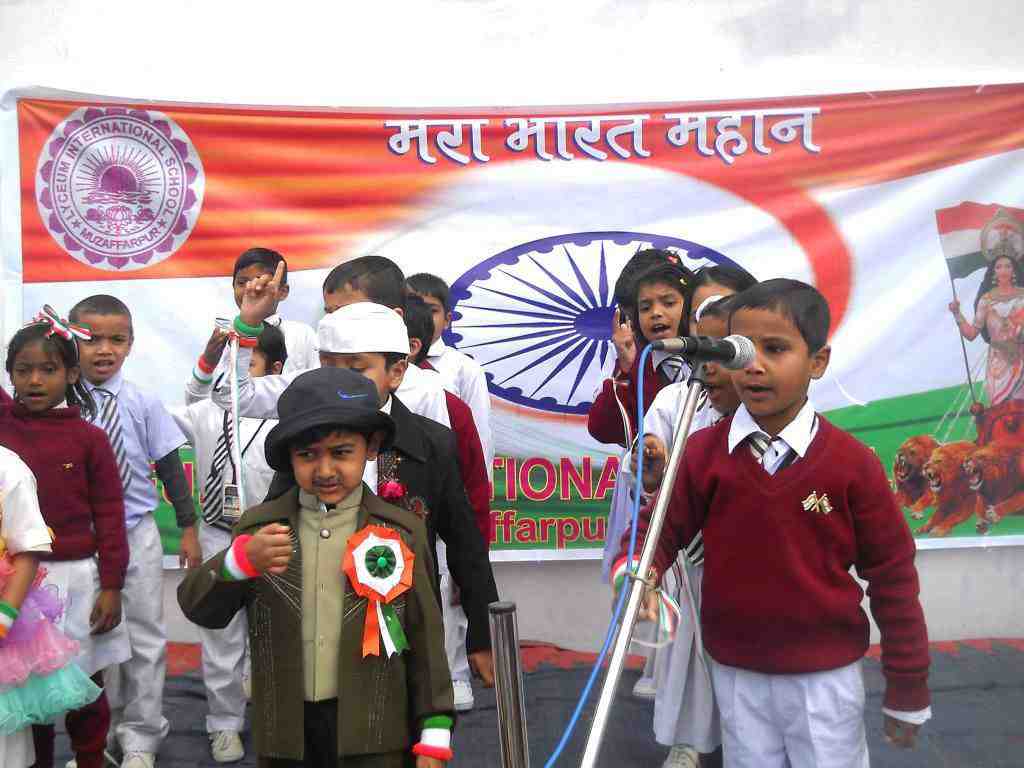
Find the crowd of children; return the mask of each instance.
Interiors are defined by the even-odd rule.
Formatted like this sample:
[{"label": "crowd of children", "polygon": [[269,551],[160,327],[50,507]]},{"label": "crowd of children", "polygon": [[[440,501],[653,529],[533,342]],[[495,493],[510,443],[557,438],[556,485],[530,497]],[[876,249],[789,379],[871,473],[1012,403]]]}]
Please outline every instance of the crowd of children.
[{"label": "crowd of children", "polygon": [[[252,247],[237,259],[231,280],[238,317],[215,323],[177,405],[167,407],[126,379],[122,369],[135,341],[130,308],[113,296],[88,296],[63,315],[48,306],[9,341],[6,364],[15,398],[0,395],[0,765],[52,767],[55,719],[63,715],[77,767],[152,768],[170,728],[161,708],[166,665],[162,557],[151,464],[175,510],[186,576],[177,595],[183,611],[199,628],[211,755],[222,764],[242,760],[247,698],[259,766],[437,767],[450,759],[455,712],[473,708],[472,674],[493,685],[487,606],[498,598],[487,550],[494,443],[487,382],[479,364],[443,341],[452,311],[447,284],[429,273],[410,276],[379,255],[352,259],[331,270],[322,285],[324,316],[315,330],[277,314],[289,292],[286,260],[273,250]],[[829,309],[818,291],[794,280],[757,281],[740,268],[719,265],[690,270],[670,251],[637,252],[615,282],[615,370],[596,395],[587,423],[595,440],[621,446],[623,473],[610,508],[605,575],[618,587],[633,567],[621,555],[634,502],[642,505],[638,535],[642,543],[652,503],[663,492],[670,502],[652,573],[645,576],[684,607],[674,642],[651,656],[642,684],[654,698],[654,738],[670,749],[664,768],[707,766],[859,768],[868,765],[859,661],[867,647],[868,623],[851,569],[868,582],[872,612],[882,633],[885,731],[892,742],[909,747],[929,713],[927,640],[910,537],[874,454],[816,413],[806,393],[828,366]],[[756,360],[739,372],[656,350],[643,371],[645,418],[636,422],[640,351],[649,342],[692,333],[717,337],[736,332],[753,340]],[[705,389],[675,484],[661,487],[687,383],[697,374]],[[198,517],[178,450],[187,443],[194,451],[194,482],[201,493]],[[50,645],[45,660],[23,650],[36,633]],[[642,499],[631,497],[638,452],[643,453]]]}]

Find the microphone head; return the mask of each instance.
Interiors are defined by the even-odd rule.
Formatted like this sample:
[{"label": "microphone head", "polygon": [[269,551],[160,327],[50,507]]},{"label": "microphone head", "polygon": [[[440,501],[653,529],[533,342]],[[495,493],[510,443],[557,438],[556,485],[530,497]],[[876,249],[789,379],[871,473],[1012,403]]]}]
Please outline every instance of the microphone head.
[{"label": "microphone head", "polygon": [[747,367],[756,359],[756,350],[751,340],[739,334],[727,336],[724,340],[729,342],[734,346],[736,351],[731,361],[721,363],[725,368],[733,370],[739,370]]}]

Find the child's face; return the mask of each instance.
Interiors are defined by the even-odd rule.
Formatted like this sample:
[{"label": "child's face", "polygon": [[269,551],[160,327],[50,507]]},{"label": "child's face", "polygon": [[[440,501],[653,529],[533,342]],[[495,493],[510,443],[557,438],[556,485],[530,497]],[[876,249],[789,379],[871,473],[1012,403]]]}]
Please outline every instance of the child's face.
[{"label": "child's face", "polygon": [[324,291],[324,310],[326,314],[330,314],[345,306],[355,303],[371,301],[370,297],[362,291],[349,285],[341,287],[334,291]]},{"label": "child's face", "polygon": [[344,430],[339,430],[310,445],[302,447],[290,446],[290,458],[295,479],[301,489],[317,496],[320,501],[326,504],[335,504],[341,501],[361,485],[364,469],[368,460],[376,459],[381,441],[381,433],[376,433],[368,440],[361,434]]},{"label": "child's face", "polygon": [[401,385],[409,361],[403,359],[388,367],[383,353],[366,353],[342,354],[319,352],[321,367],[341,368],[354,371],[369,378],[377,387],[380,403],[385,403],[393,392]]},{"label": "child's face", "polygon": [[79,342],[81,370],[87,381],[94,385],[101,385],[119,372],[132,348],[133,336],[130,318],[124,315],[101,315],[93,313],[83,313],[79,318],[79,323],[89,328],[91,332],[91,340]]},{"label": "child's face", "polygon": [[827,367],[831,350],[826,346],[812,353],[794,323],[785,315],[774,310],[746,308],[738,311],[732,315],[729,328],[732,333],[745,336],[753,342],[756,352],[755,360],[744,369],[733,374],[733,380],[740,398],[758,425],[772,436],[776,435],[793,420],[806,401],[810,380],[821,378]]},{"label": "child's face", "polygon": [[263,376],[280,374],[283,366],[280,362],[276,362],[270,366],[267,356],[260,349],[253,349],[250,361],[249,370],[249,374],[250,378],[258,378]]},{"label": "child's face", "polygon": [[[234,299],[237,307],[241,309],[243,295],[246,284],[250,281],[263,275],[273,276],[275,270],[260,264],[253,264],[236,272],[233,282],[233,287]],[[289,290],[287,283],[280,286],[278,293],[278,303],[274,305],[274,313],[276,314],[278,304],[287,297]]]},{"label": "child's face", "polygon": [[430,309],[434,326],[434,331],[431,343],[436,342],[441,336],[443,332],[448,326],[451,320],[451,314],[446,312],[443,304],[438,298],[424,294],[415,294],[420,296]]},{"label": "child's face", "polygon": [[[739,406],[740,400],[734,385],[731,372],[719,364],[708,361],[705,365],[705,386],[709,401],[719,412],[725,415],[733,413]],[[709,317],[701,320],[696,326],[696,330],[699,335],[716,337],[720,338],[727,335],[727,324],[724,318],[714,317]]]},{"label": "child's face", "polygon": [[67,387],[77,382],[79,375],[78,367],[67,369],[60,357],[44,340],[36,340],[25,345],[15,357],[11,376],[17,397],[31,413],[41,413],[57,406],[65,399]]},{"label": "child's face", "polygon": [[648,342],[675,337],[679,334],[683,310],[683,297],[678,288],[666,283],[654,283],[641,286],[638,291],[637,298],[638,315],[641,333]]}]

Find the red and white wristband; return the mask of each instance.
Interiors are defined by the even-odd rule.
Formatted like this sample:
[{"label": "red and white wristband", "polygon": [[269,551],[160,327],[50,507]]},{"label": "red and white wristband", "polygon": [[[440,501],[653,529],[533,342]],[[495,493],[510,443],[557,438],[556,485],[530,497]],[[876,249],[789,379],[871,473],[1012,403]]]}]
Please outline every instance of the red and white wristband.
[{"label": "red and white wristband", "polygon": [[215,366],[211,366],[202,354],[196,364],[193,371],[193,377],[203,384],[208,384],[212,381],[215,370]]},{"label": "red and white wristband", "polygon": [[613,564],[610,575],[611,584],[614,590],[618,591],[621,587],[627,572],[635,574],[639,566],[639,558],[635,557],[630,565],[626,556],[622,556]]},{"label": "red and white wristband", "polygon": [[429,757],[446,762],[452,759],[453,753],[451,746],[451,731],[453,724],[452,718],[442,715],[436,715],[425,719],[422,726],[421,737],[419,742],[413,746],[412,751],[414,755]]},{"label": "red and white wristband", "polygon": [[0,640],[4,639],[17,619],[19,614],[19,610],[5,601],[0,600]]},{"label": "red and white wristband", "polygon": [[221,575],[225,580],[234,581],[241,581],[259,577],[261,573],[251,564],[245,551],[248,543],[252,536],[245,534],[237,537],[229,548],[225,557]]}]

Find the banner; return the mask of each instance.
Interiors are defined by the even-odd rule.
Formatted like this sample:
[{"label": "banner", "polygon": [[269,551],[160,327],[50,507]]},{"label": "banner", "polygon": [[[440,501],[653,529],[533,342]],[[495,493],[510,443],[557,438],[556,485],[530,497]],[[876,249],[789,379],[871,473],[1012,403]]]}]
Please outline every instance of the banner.
[{"label": "banner", "polygon": [[91,292],[114,293],[134,312],[136,339],[126,370],[130,378],[175,404],[215,317],[233,313],[230,272],[236,256],[253,245],[275,248],[288,259],[291,289],[281,314],[314,324],[322,314],[321,280],[332,266],[357,255],[375,253],[395,260],[407,273],[434,272],[451,284],[454,319],[446,340],[482,363],[492,394],[496,450],[491,544],[495,560],[596,557],[604,544],[607,507],[617,478],[620,447],[595,443],[586,430],[586,414],[595,393],[614,366],[612,285],[625,262],[641,247],[671,248],[688,267],[731,260],[761,279],[786,275],[816,284],[831,304],[833,356],[826,376],[810,392],[817,408],[878,452],[921,547],[1024,543],[1024,341],[1024,186],[1020,170],[1024,143],[1024,84],[727,102],[542,108],[395,110],[305,109],[140,102],[49,92],[16,92],[5,97],[12,127],[2,150],[18,162],[17,184],[4,183],[0,205],[21,223],[4,229],[5,275],[21,275],[24,318],[48,302],[62,312]]}]

